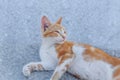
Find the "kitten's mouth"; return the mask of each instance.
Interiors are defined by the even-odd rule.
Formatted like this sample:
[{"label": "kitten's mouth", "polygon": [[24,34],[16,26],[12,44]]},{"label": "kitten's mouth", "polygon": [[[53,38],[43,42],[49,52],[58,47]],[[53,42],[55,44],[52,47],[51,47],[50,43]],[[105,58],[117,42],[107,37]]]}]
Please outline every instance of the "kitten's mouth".
[{"label": "kitten's mouth", "polygon": [[66,40],[66,38],[64,38],[60,41],[62,42]]},{"label": "kitten's mouth", "polygon": [[64,39],[58,40],[56,41],[63,42],[67,39],[66,38],[62,38]]}]

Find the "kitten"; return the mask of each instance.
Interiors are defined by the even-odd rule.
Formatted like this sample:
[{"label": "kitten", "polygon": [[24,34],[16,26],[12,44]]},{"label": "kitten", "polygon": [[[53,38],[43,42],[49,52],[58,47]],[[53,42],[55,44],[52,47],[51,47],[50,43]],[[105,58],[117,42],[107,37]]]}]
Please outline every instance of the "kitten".
[{"label": "kitten", "polygon": [[61,25],[62,18],[59,19],[56,23],[52,24],[48,19],[46,16],[43,16],[41,20],[41,21],[42,42],[40,50],[40,55],[41,61],[39,62],[31,62],[23,67],[23,73],[25,76],[29,76],[31,72],[35,71],[48,70],[55,70],[50,80],[59,80],[66,71],[76,76],[81,79],[90,80],[120,80],[120,59],[113,57],[109,55],[103,51],[99,49],[89,45],[85,44],[80,44],[68,41],[66,41],[66,32],[65,28]]}]

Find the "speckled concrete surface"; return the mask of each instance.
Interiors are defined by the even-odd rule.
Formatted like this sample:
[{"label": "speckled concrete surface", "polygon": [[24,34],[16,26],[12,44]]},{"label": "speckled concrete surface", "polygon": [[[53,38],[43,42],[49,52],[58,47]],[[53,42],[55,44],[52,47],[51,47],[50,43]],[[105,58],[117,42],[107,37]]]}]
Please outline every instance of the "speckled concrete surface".
[{"label": "speckled concrete surface", "polygon": [[[90,44],[105,50],[105,51],[114,56],[120,57],[120,0],[0,0],[0,80],[49,80],[50,76],[52,75],[52,71],[42,72],[33,72],[29,78],[24,77],[22,73],[22,67],[27,63],[33,61],[39,61],[39,53],[38,55],[40,44],[41,46],[40,27],[40,20],[43,15],[45,15],[49,17],[51,21],[55,22],[61,15],[63,18],[63,26],[65,26],[67,30],[68,34],[68,39],[72,41],[79,42],[89,43]],[[61,80],[78,80],[68,74],[65,74]]]}]

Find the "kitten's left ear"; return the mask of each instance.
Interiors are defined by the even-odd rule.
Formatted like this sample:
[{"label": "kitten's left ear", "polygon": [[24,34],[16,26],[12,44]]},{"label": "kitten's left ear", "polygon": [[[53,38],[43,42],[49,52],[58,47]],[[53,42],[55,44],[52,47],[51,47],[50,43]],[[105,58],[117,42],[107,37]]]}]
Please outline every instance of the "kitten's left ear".
[{"label": "kitten's left ear", "polygon": [[61,24],[62,20],[62,17],[60,17],[56,23],[57,24]]}]

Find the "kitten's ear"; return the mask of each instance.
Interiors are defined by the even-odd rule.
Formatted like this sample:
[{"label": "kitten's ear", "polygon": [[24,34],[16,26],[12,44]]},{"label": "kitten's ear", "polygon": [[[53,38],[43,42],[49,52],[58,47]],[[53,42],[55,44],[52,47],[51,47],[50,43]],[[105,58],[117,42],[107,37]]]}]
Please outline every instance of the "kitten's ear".
[{"label": "kitten's ear", "polygon": [[51,24],[49,20],[46,16],[43,16],[41,20],[42,27],[41,25],[41,27],[43,31],[47,31],[46,30]]},{"label": "kitten's ear", "polygon": [[61,24],[62,20],[62,17],[60,17],[56,23],[57,24]]}]

